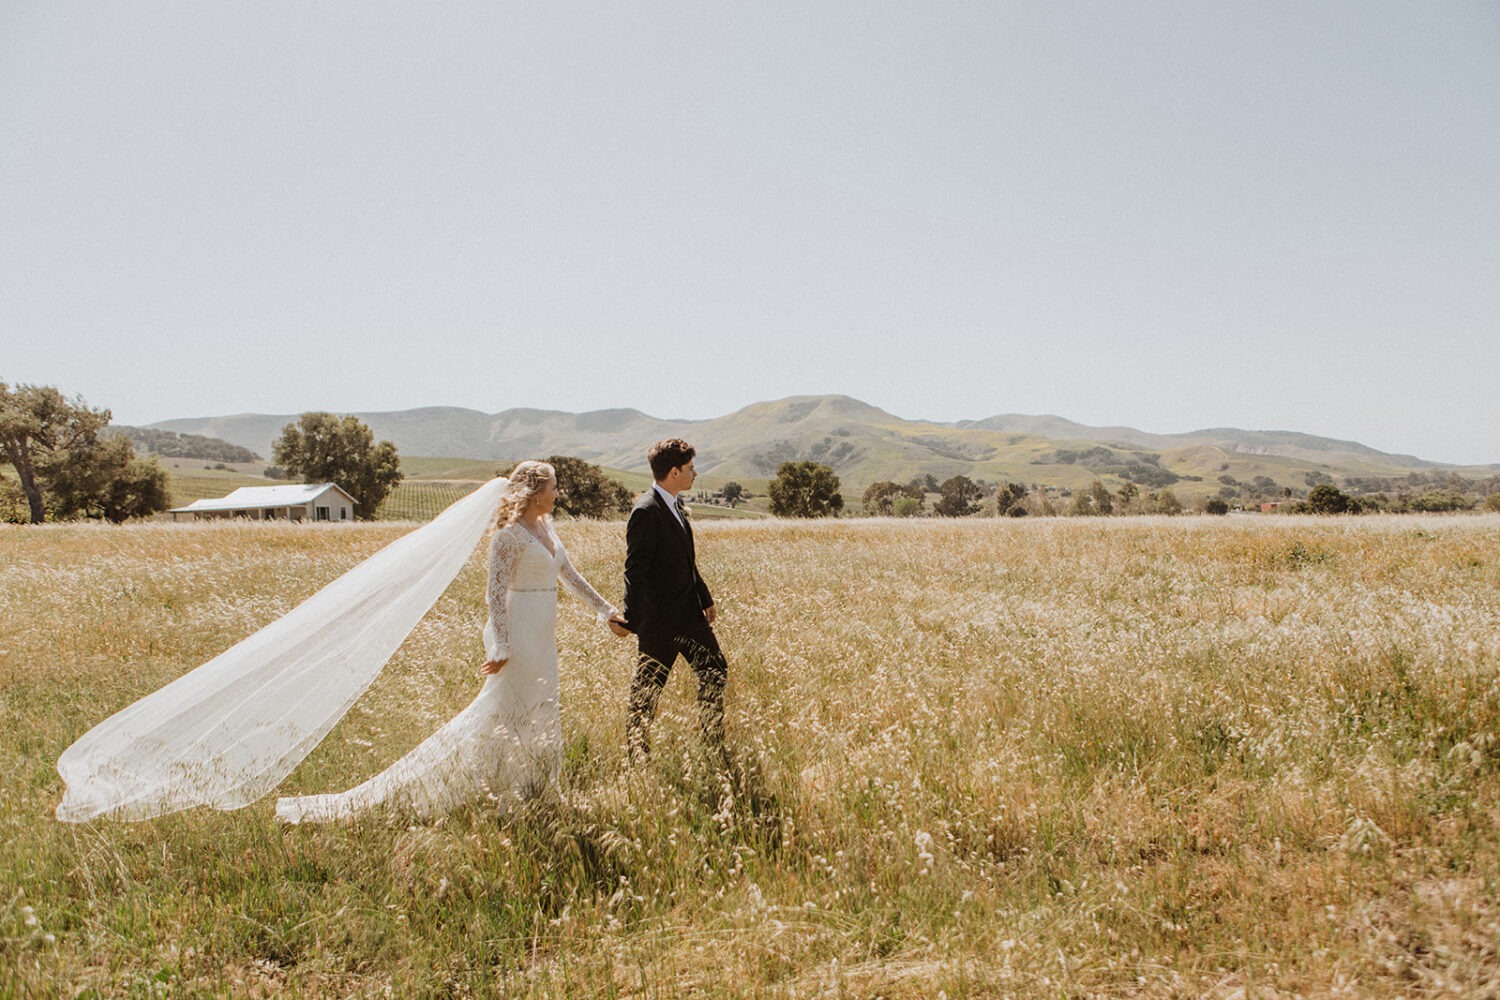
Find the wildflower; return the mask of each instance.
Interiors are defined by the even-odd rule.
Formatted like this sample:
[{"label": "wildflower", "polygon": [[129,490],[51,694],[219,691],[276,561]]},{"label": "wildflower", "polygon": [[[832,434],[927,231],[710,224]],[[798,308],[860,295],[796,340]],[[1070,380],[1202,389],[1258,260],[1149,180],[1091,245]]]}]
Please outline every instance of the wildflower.
[{"label": "wildflower", "polygon": [[918,859],[923,866],[921,874],[925,875],[930,873],[934,857],[932,853],[933,841],[931,834],[925,831],[919,831],[913,840],[918,851]]}]

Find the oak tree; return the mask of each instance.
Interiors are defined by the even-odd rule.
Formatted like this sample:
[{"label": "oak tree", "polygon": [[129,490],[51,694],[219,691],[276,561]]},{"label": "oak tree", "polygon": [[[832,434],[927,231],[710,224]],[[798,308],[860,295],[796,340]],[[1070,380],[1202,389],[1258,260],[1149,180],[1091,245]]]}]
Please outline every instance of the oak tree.
[{"label": "oak tree", "polygon": [[633,499],[632,493],[622,484],[608,477],[601,467],[576,457],[556,455],[546,459],[556,472],[558,495],[556,509],[572,517],[600,519],[629,512]]},{"label": "oak tree", "polygon": [[944,481],[939,487],[940,499],[934,504],[934,512],[940,516],[951,517],[965,517],[979,510],[979,502],[982,497],[982,490],[974,481],[963,475],[956,475]]},{"label": "oak tree", "polygon": [[389,440],[375,444],[372,429],[352,415],[339,417],[327,412],[302,413],[297,422],[285,425],[273,448],[274,462],[305,483],[336,483],[354,498],[356,520],[373,520],[379,507],[403,477],[396,448]]},{"label": "oak tree", "polygon": [[829,466],[814,461],[782,462],[769,486],[770,511],[775,516],[808,518],[835,515],[844,508],[839,478]]},{"label": "oak tree", "polygon": [[79,398],[69,401],[56,387],[19,384],[13,388],[0,381],[0,458],[15,468],[19,491],[25,502],[24,518],[35,524],[51,518],[102,517],[117,522],[132,516],[146,516],[168,507],[166,473],[154,459],[137,459],[132,443],[121,433],[105,431],[111,419],[110,410],[90,408]]}]

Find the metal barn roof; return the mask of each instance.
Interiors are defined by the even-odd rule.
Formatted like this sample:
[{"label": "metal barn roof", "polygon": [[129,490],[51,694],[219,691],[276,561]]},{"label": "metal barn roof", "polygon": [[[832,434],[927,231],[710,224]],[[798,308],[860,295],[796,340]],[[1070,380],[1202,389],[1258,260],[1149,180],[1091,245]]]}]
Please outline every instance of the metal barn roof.
[{"label": "metal barn roof", "polygon": [[210,511],[261,509],[301,506],[311,503],[329,490],[336,490],[355,505],[354,499],[345,490],[333,483],[299,484],[265,487],[242,487],[221,498],[207,498],[196,500],[187,506],[173,509],[172,513]]}]

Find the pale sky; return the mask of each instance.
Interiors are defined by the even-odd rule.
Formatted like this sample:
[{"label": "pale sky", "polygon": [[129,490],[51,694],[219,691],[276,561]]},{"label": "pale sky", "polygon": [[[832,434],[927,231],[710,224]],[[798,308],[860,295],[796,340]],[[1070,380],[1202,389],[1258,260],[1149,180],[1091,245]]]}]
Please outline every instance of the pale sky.
[{"label": "pale sky", "polygon": [[907,418],[947,421],[1028,412],[1165,433],[1217,426],[1305,431],[1444,462],[1500,463],[1500,2],[1087,3],[791,2],[412,3],[370,2],[143,3],[0,0],[0,380],[55,385],[128,423],[245,412],[374,411],[447,404],[483,410],[637,408],[659,417],[707,418],[789,394],[846,393]]}]

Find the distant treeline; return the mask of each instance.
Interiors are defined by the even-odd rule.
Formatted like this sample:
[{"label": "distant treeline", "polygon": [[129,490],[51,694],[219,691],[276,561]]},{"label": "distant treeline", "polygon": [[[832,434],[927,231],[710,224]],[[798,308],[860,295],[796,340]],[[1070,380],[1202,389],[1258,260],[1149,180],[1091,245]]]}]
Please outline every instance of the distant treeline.
[{"label": "distant treeline", "polygon": [[158,429],[123,426],[115,426],[110,429],[121,432],[144,452],[164,457],[208,460],[227,463],[261,462],[261,457],[248,449],[217,438]]},{"label": "distant treeline", "polygon": [[1458,493],[1470,493],[1487,496],[1500,490],[1500,476],[1492,476],[1481,479],[1471,479],[1454,472],[1434,471],[1425,472],[1415,471],[1404,476],[1388,477],[1344,477],[1345,486],[1352,492],[1363,494],[1375,494],[1382,493],[1395,495],[1427,493],[1435,489]]}]

